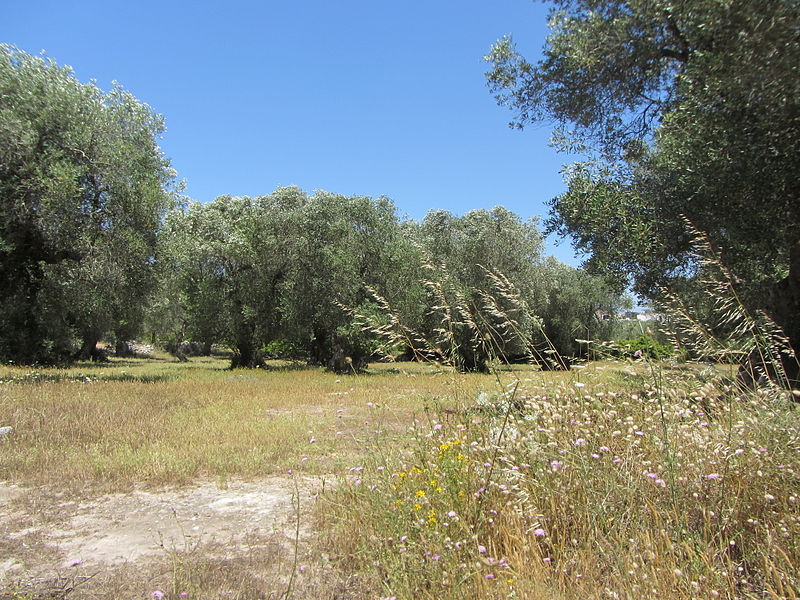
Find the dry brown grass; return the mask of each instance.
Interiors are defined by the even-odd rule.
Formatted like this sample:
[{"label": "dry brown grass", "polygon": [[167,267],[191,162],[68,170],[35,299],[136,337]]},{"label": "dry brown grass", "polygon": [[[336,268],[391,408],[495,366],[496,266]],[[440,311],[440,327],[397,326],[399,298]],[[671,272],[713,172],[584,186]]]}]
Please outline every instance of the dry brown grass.
[{"label": "dry brown grass", "polygon": [[[368,479],[361,468],[396,463],[418,464],[432,439],[420,439],[419,431],[483,420],[488,432],[495,416],[492,407],[497,391],[517,380],[533,394],[582,390],[594,394],[641,387],[649,375],[645,365],[597,363],[565,373],[545,373],[525,367],[507,368],[491,375],[463,374],[415,363],[374,365],[369,375],[345,376],[284,364],[266,370],[230,371],[224,358],[196,359],[187,365],[163,359],[136,359],[37,371],[15,367],[0,367],[0,424],[15,427],[12,434],[0,447],[0,480],[28,486],[27,505],[16,507],[40,521],[58,523],[58,503],[80,495],[84,500],[109,492],[185,484],[204,479],[255,478],[292,471],[306,475],[341,475],[346,482],[365,479],[354,496],[327,495],[322,524],[332,535],[324,547],[313,537],[301,542],[302,574],[293,562],[292,541],[285,536],[256,538],[244,552],[211,543],[171,551],[158,560],[108,568],[67,594],[70,598],[141,598],[162,589],[171,600],[185,590],[193,598],[374,598],[381,589],[390,592],[387,568],[411,578],[409,585],[393,591],[399,597],[441,597],[420,583],[427,575],[400,562],[382,545],[383,525],[375,519],[378,497],[366,495]],[[519,544],[522,522],[498,509],[496,543],[515,564],[527,564],[525,577],[516,576],[515,590],[518,598],[555,597],[561,587],[550,585],[544,597],[537,582],[551,571],[534,561],[536,546]],[[57,561],[45,541],[34,536],[6,541],[0,553],[30,561],[38,551],[44,560]],[[33,584],[4,592],[12,599],[41,598],[43,592]],[[470,586],[478,597],[490,597],[502,588],[480,578]],[[593,545],[574,550],[592,561]],[[577,502],[563,489],[553,501]],[[686,378],[685,370],[663,371],[677,380]],[[290,596],[285,596],[290,574],[296,575]],[[404,590],[428,589],[422,596]],[[20,554],[21,542],[27,543],[28,554]],[[310,515],[302,515],[306,527],[312,523]],[[372,563],[363,561],[377,550]]]},{"label": "dry brown grass", "polygon": [[98,365],[87,364],[64,370],[38,370],[4,367],[0,373],[0,425],[11,425],[15,430],[2,447],[0,480],[29,484],[68,487],[100,486],[109,491],[144,483],[155,485],[186,483],[196,478],[257,477],[299,468],[311,473],[333,472],[361,449],[362,439],[380,427],[387,433],[402,431],[415,413],[421,413],[426,406],[453,406],[496,384],[494,377],[479,375],[454,377],[422,364],[378,365],[368,375],[340,376],[317,369],[287,366],[255,371],[228,371],[224,359],[200,359],[188,364],[137,359]]},{"label": "dry brown grass", "polygon": [[303,573],[293,569],[291,542],[284,535],[255,540],[245,551],[210,543],[176,550],[155,561],[113,567],[87,575],[79,570],[55,571],[64,559],[42,536],[42,527],[64,528],[60,506],[77,498],[85,502],[111,492],[189,484],[196,480],[262,477],[291,470],[308,475],[338,473],[361,458],[377,437],[390,447],[416,417],[424,419],[426,411],[453,410],[483,389],[494,388],[497,378],[483,375],[460,376],[423,364],[374,365],[369,375],[339,376],[320,370],[279,363],[266,370],[230,371],[224,358],[195,359],[186,365],[161,357],[154,360],[136,359],[116,360],[103,364],[81,364],[69,369],[40,369],[0,366],[0,425],[11,425],[15,430],[0,446],[0,481],[25,487],[26,494],[11,507],[16,520],[27,519],[32,533],[21,537],[16,532],[26,530],[26,523],[5,522],[3,530],[15,533],[0,545],[0,562],[9,557],[23,564],[43,563],[52,567],[54,576],[33,581],[18,575],[15,586],[0,589],[0,598],[40,598],[54,593],[73,598],[139,598],[161,589],[176,598],[185,590],[194,598],[279,598],[285,593],[290,573],[295,572],[292,598],[343,598],[368,596],[363,577],[338,571],[304,539],[300,551],[306,555]]}]

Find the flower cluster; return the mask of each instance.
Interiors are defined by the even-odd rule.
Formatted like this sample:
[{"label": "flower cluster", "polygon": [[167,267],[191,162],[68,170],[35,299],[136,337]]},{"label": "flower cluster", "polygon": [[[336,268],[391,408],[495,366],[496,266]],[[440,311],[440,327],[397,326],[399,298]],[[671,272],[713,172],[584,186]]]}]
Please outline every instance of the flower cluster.
[{"label": "flower cluster", "polygon": [[[716,399],[646,388],[635,393],[565,387],[551,391],[524,387],[515,401],[490,411],[484,397],[478,411],[456,421],[426,423],[411,430],[408,445],[361,474],[373,485],[340,491],[351,495],[347,507],[360,515],[370,555],[388,589],[400,597],[414,597],[423,580],[428,594],[435,597],[522,597],[531,590],[551,587],[554,593],[578,596],[607,580],[629,595],[653,595],[653,590],[676,590],[679,598],[716,598],[733,588],[756,592],[767,585],[796,590],[800,583],[796,569],[800,551],[796,422],[756,399]],[[769,574],[760,570],[763,564],[771,564]]]}]

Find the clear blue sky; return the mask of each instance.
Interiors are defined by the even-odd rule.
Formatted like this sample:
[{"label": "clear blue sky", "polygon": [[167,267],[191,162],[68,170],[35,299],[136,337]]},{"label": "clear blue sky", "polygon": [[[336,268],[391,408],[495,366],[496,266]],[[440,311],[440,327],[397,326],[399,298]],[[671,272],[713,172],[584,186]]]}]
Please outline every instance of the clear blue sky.
[{"label": "clear blue sky", "polygon": [[[325,0],[198,2],[87,0],[40,0],[36,2],[4,2],[0,10],[0,40],[31,53],[44,52],[60,64],[71,65],[81,81],[93,79],[105,90],[116,80],[166,119],[167,131],[160,143],[193,198],[205,202],[219,195],[260,195],[287,184],[351,195],[390,196],[401,213],[420,219],[429,209],[442,208],[458,213],[501,204],[524,217],[546,215],[546,201],[564,190],[560,169],[569,159],[548,147],[549,126],[532,127],[520,132],[506,127],[512,114],[496,105],[485,83],[483,58],[493,41],[510,32],[529,58],[536,58],[546,35],[547,5],[529,0],[440,1]],[[549,250],[568,263],[577,264],[568,241]]]}]

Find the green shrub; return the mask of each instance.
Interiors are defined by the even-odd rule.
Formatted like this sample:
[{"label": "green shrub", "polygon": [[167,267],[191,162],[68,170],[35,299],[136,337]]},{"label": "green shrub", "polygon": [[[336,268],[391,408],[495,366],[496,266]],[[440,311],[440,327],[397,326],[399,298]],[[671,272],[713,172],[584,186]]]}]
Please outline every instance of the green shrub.
[{"label": "green shrub", "polygon": [[603,344],[604,350],[604,354],[611,358],[648,358],[654,360],[661,360],[670,357],[673,353],[671,347],[665,344],[659,342],[649,335],[642,335],[637,338],[621,339],[614,342]]}]

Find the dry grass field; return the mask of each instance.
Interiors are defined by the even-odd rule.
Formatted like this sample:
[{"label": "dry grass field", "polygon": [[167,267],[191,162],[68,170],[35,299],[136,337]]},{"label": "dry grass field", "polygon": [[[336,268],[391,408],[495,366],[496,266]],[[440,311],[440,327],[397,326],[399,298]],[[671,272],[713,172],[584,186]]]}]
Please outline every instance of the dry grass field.
[{"label": "dry grass field", "polygon": [[680,365],[599,362],[558,374],[525,366],[501,367],[490,375],[465,375],[419,363],[376,364],[364,375],[343,376],[287,363],[260,370],[228,370],[224,358],[197,358],[186,364],[160,356],[56,369],[0,368],[0,425],[14,428],[0,445],[0,598],[344,598],[796,598],[800,593],[799,438],[796,405],[775,393],[737,394],[725,369]]},{"label": "dry grass field", "polygon": [[0,479],[67,488],[124,491],[135,485],[182,485],[198,478],[259,477],[300,469],[312,475],[334,473],[362,451],[363,438],[380,426],[389,434],[403,431],[413,417],[435,407],[452,407],[496,386],[496,377],[479,375],[457,376],[422,364],[376,365],[368,375],[344,376],[289,364],[275,364],[264,370],[229,370],[227,358],[197,358],[185,364],[163,357],[156,359],[128,359],[99,364],[84,363],[69,369],[0,368],[0,422],[14,427],[14,434],[3,448]]}]

